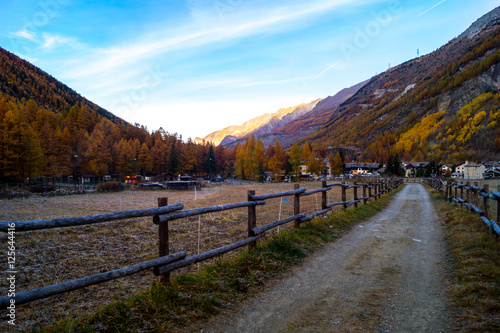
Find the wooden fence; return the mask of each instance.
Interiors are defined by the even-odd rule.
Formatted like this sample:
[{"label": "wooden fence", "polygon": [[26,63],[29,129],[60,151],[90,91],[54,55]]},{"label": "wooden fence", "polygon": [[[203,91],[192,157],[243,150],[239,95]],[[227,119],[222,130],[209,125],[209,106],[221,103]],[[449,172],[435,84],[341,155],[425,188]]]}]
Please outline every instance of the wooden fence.
[{"label": "wooden fence", "polygon": [[[465,208],[477,213],[489,229],[492,234],[496,235],[498,242],[500,234],[500,227],[497,222],[500,220],[500,208],[499,204],[500,196],[500,186],[498,186],[497,191],[492,190],[490,194],[489,184],[485,184],[483,188],[478,187],[478,183],[476,181],[472,186],[470,182],[463,183],[449,182],[445,184],[441,179],[427,178],[422,180],[437,190],[445,193],[447,199],[450,204],[454,202]],[[496,220],[492,219],[492,212],[490,200],[496,200]]]},{"label": "wooden fence", "polygon": [[[18,232],[85,225],[130,218],[148,216],[153,216],[153,222],[158,225],[159,245],[159,257],[148,261],[115,270],[18,293],[13,297],[8,295],[0,297],[0,308],[6,309],[13,301],[16,306],[26,303],[127,276],[152,268],[155,275],[160,276],[160,280],[165,281],[169,280],[169,272],[179,268],[209,259],[247,245],[251,248],[255,246],[257,240],[266,236],[266,231],[287,223],[294,222],[295,227],[300,227],[300,224],[309,221],[330,211],[336,206],[340,206],[344,209],[353,206],[357,208],[360,203],[366,204],[369,200],[377,200],[383,194],[396,188],[402,183],[402,179],[391,179],[369,184],[356,184],[334,183],[328,184],[323,180],[321,188],[310,190],[295,184],[293,190],[284,192],[256,196],[255,191],[247,191],[248,201],[215,206],[183,210],[185,206],[181,203],[168,205],[168,198],[159,198],[157,208],[124,211],[79,217],[61,218],[25,221],[0,221],[0,231],[7,233],[14,231]],[[169,254],[168,222],[180,218],[234,209],[243,207],[248,207],[248,238],[236,242],[232,244],[186,258],[186,251],[181,251],[173,254]],[[257,206],[265,205],[267,199],[283,197],[293,196],[294,215],[262,226],[257,226]],[[321,209],[310,215],[300,212],[300,198],[322,192]],[[342,201],[327,203],[327,192],[336,186],[341,187]],[[347,201],[347,192],[350,188],[353,192],[353,201]]]}]

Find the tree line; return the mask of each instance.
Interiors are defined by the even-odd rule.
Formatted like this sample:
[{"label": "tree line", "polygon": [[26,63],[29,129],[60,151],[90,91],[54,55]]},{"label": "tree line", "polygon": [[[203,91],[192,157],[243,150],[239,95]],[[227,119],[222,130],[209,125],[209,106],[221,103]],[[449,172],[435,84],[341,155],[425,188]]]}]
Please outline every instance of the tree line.
[{"label": "tree line", "polygon": [[0,91],[0,180],[4,182],[21,182],[41,176],[54,177],[63,177],[73,175],[93,175],[97,177],[113,174],[126,175],[193,174],[203,175],[218,172],[222,174],[232,174],[234,153],[222,146],[214,147],[208,143],[196,144],[190,139],[183,141],[181,135],[168,133],[162,129],[150,132],[144,126],[128,124],[124,122],[116,123],[100,115],[79,102],[68,109],[58,113],[31,100],[13,98]]},{"label": "tree line", "polygon": [[32,99],[17,99],[0,91],[0,181],[5,182],[25,182],[41,176],[60,178],[77,175],[91,175],[101,178],[106,175],[137,175],[150,176],[166,174],[179,175],[235,176],[241,179],[252,180],[263,180],[266,170],[275,175],[300,175],[300,165],[306,165],[309,173],[326,174],[327,165],[324,158],[328,157],[334,174],[342,174],[345,158],[339,154],[326,156],[326,150],[321,148],[313,150],[309,142],[304,143],[300,148],[295,142],[289,151],[285,151],[278,141],[266,148],[261,141],[252,136],[230,150],[222,145],[216,147],[209,143],[198,144],[190,139],[184,141],[181,135],[168,133],[161,128],[151,132],[139,124],[131,125],[122,121],[118,123],[106,118],[84,105],[78,103],[59,113],[38,104]]}]

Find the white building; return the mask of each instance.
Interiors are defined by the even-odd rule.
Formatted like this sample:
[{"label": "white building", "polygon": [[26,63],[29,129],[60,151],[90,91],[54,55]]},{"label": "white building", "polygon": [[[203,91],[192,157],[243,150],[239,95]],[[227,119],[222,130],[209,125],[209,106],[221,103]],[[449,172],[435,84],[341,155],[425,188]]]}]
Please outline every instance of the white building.
[{"label": "white building", "polygon": [[460,165],[456,168],[456,172],[462,174],[464,180],[474,180],[483,179],[483,173],[486,169],[484,165],[477,164],[466,161],[464,164]]}]

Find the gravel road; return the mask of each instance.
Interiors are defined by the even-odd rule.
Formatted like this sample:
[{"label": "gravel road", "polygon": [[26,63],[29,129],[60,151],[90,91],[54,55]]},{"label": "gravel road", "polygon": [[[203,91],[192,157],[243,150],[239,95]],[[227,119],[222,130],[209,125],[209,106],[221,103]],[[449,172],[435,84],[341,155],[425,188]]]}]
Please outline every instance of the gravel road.
[{"label": "gravel road", "polygon": [[448,311],[449,307],[445,279],[445,248],[441,226],[427,192],[421,184],[408,184],[396,196],[388,208],[368,221],[357,226],[348,234],[334,243],[329,245],[308,259],[288,277],[262,293],[242,303],[238,308],[213,318],[203,326],[202,332],[447,332],[452,330],[452,318]]}]

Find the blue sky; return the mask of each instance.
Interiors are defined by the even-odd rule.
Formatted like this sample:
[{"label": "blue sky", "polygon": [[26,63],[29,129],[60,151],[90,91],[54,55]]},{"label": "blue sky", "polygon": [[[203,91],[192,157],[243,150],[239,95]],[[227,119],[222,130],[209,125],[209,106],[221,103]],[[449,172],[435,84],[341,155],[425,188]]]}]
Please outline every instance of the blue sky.
[{"label": "blue sky", "polygon": [[238,125],[253,117],[287,107],[332,95],[343,88],[350,86],[417,56],[430,53],[461,33],[477,19],[500,4],[498,0],[257,0],[181,0],[143,1],[12,0],[0,6],[0,46],[31,62],[92,101],[129,122],[142,124],[153,130],[163,127],[167,132],[180,134],[185,138],[201,137],[229,125]]}]

